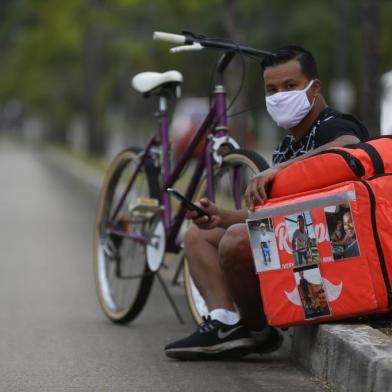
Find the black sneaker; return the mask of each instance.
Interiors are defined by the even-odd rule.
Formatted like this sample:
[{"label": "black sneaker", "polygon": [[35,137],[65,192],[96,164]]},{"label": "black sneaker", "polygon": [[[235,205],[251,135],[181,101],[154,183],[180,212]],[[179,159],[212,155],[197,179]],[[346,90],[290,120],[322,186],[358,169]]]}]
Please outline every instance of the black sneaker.
[{"label": "black sneaker", "polygon": [[281,333],[276,329],[272,327],[270,329],[270,334],[264,341],[260,343],[256,342],[256,345],[254,349],[254,352],[261,354],[265,354],[274,352],[280,348],[283,342],[283,337]]},{"label": "black sneaker", "polygon": [[251,337],[248,329],[240,322],[234,325],[227,325],[217,320],[213,320],[209,317],[203,317],[203,322],[195,332],[189,336],[166,345],[164,350],[166,355],[170,358],[185,360],[206,359],[232,359],[240,357],[255,351],[255,342]]}]

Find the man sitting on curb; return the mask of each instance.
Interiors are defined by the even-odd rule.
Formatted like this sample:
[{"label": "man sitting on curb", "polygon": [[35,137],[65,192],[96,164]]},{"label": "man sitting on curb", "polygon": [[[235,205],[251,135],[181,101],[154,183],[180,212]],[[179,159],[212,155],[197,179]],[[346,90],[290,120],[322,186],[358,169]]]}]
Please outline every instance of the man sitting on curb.
[{"label": "man sitting on curb", "polygon": [[[263,310],[257,276],[255,272],[245,220],[247,216],[247,210],[234,211],[222,209],[206,199],[200,199],[200,206],[209,213],[210,217],[197,218],[195,212],[188,212],[186,216],[194,222],[187,232],[185,239],[185,252],[194,283],[205,300],[209,310],[209,314],[197,330],[189,336],[166,345],[165,353],[168,357],[178,359],[223,358],[235,358],[252,352],[267,353],[278,349],[282,341],[281,333],[268,325]],[[321,93],[321,84],[314,59],[310,52],[296,46],[288,46],[278,50],[273,56],[266,57],[262,63],[267,109],[274,121],[280,126],[289,131],[273,154],[272,162],[274,166],[254,176],[248,185],[245,196],[249,209],[254,210],[255,205],[262,204],[267,197],[266,187],[280,170],[294,162],[333,146],[341,146],[367,140],[368,136],[366,128],[355,118],[328,107]]]}]

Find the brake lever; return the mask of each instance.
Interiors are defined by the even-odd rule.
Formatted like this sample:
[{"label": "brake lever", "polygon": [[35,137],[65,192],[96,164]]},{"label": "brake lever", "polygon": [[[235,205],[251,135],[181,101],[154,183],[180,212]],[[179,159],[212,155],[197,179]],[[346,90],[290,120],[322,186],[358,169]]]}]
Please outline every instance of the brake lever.
[{"label": "brake lever", "polygon": [[184,45],[176,47],[171,48],[169,51],[171,53],[176,53],[184,51],[192,51],[201,50],[205,48],[200,44],[195,42],[196,43],[194,43],[190,45]]}]

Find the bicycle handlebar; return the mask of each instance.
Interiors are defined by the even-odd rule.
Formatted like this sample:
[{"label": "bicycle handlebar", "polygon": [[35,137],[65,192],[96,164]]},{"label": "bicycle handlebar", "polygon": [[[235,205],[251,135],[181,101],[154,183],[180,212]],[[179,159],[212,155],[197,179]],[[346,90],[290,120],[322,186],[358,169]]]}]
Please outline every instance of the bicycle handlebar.
[{"label": "bicycle handlebar", "polygon": [[153,32],[153,39],[162,41],[171,42],[177,44],[186,44],[182,46],[171,49],[172,52],[177,52],[185,50],[200,50],[201,48],[208,48],[241,53],[262,58],[268,55],[274,55],[270,52],[256,49],[220,39],[209,38],[201,35],[197,35],[189,31],[183,31],[182,35],[163,32]]},{"label": "bicycle handlebar", "polygon": [[164,41],[179,44],[185,44],[186,42],[186,38],[184,35],[172,34],[173,33],[159,32],[157,31],[153,33],[153,39],[156,40]]}]

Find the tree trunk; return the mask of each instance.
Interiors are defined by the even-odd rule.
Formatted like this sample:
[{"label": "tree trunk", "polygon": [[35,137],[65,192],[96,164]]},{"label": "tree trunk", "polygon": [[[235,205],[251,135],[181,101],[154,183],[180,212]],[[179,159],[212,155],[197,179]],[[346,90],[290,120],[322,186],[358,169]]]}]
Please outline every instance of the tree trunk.
[{"label": "tree trunk", "polygon": [[[249,148],[253,147],[253,138],[251,134],[251,121],[248,113],[245,113],[238,116],[235,116],[230,119],[230,133],[238,142],[241,146]],[[238,27],[238,0],[225,0],[226,7],[225,18],[225,27],[229,39],[237,43],[242,43],[243,37]],[[239,56],[238,56],[230,66],[228,72],[229,79],[227,85],[231,93],[228,102],[231,102],[231,100],[237,92],[240,85],[243,69]],[[245,109],[250,105],[247,105],[246,95],[243,89],[235,102],[233,108],[230,112],[233,113]]]},{"label": "tree trunk", "polygon": [[362,60],[363,65],[362,80],[361,107],[361,117],[363,121],[368,128],[371,136],[376,136],[380,134],[380,109],[381,89],[380,80],[381,74],[380,70],[381,50],[381,6],[379,0],[363,0],[362,9],[362,39],[363,43]]},{"label": "tree trunk", "polygon": [[104,114],[99,101],[99,92],[101,84],[103,72],[104,46],[104,38],[98,27],[94,26],[90,26],[87,30],[85,35],[84,78],[84,109],[86,117],[88,140],[88,152],[95,154],[99,154],[103,153],[105,148],[104,129]]}]

